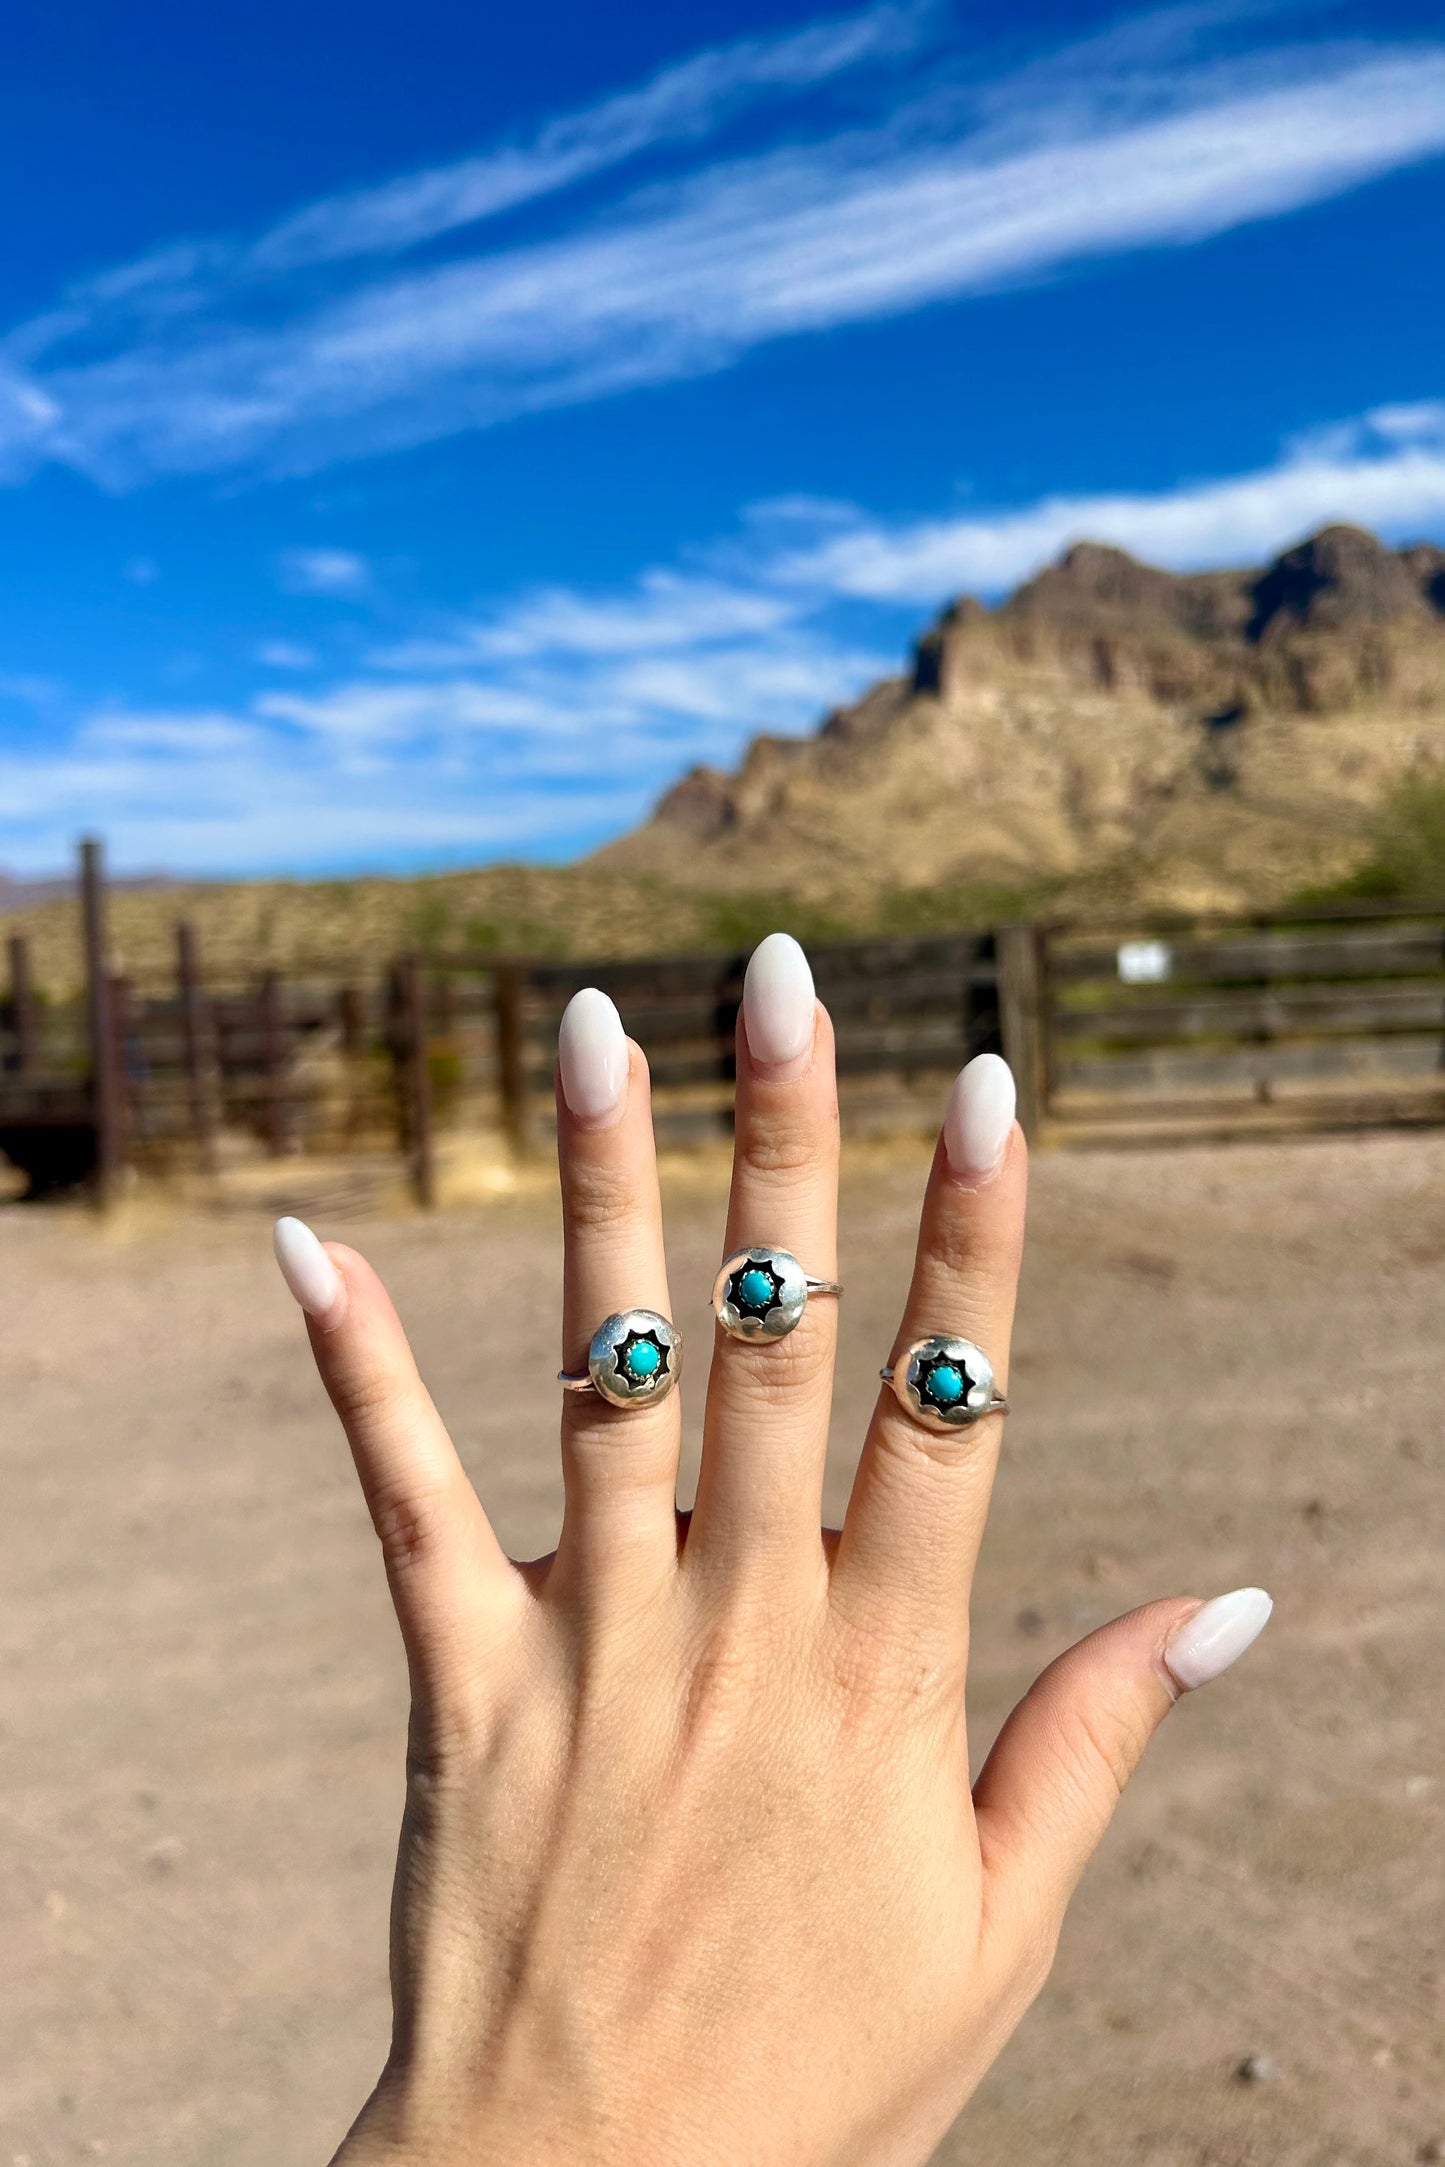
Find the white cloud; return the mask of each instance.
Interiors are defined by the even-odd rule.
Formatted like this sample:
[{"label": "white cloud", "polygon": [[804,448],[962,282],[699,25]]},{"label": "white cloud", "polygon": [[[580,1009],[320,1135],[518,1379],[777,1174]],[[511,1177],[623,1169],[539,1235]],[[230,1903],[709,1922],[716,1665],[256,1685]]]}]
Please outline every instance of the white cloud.
[{"label": "white cloud", "polygon": [[602,595],[555,588],[538,590],[488,617],[455,622],[436,634],[419,636],[376,652],[369,658],[373,666],[388,669],[444,669],[510,659],[562,655],[601,657],[646,654],[681,647],[692,648],[775,631],[796,614],[796,605],[782,595],[652,568],[627,592]]},{"label": "white cloud", "polygon": [[236,753],[261,752],[267,743],[264,733],[253,723],[216,710],[140,713],[127,710],[101,710],[90,719],[83,734],[87,749],[103,753],[135,753],[178,757],[184,760],[206,761]]},{"label": "white cloud", "polygon": [[301,643],[285,640],[269,640],[261,643],[256,650],[256,660],[266,668],[292,671],[312,669],[316,664],[317,658],[314,650]]},{"label": "white cloud", "polygon": [[0,699],[13,701],[40,711],[53,707],[61,699],[62,689],[55,681],[30,673],[0,672]]},{"label": "white cloud", "polygon": [[339,745],[415,744],[496,731],[536,735],[577,725],[575,715],[561,716],[549,704],[516,687],[458,678],[436,682],[382,683],[364,680],[341,683],[315,696],[271,692],[256,700],[256,713]]},{"label": "white cloud", "polygon": [[1314,529],[1336,520],[1365,525],[1397,539],[1445,527],[1445,403],[1424,402],[1411,407],[1388,407],[1302,442],[1275,465],[1244,475],[1191,483],[1160,493],[1099,493],[1049,498],[1028,507],[885,525],[862,518],[770,560],[764,576],[783,587],[857,600],[932,606],[964,589],[994,595],[1017,584],[1079,538],[1111,542],[1159,565],[1179,570],[1259,563]]},{"label": "white cloud", "polygon": [[[121,295],[69,304],[85,327],[89,358],[65,361],[64,313],[14,335],[0,398],[0,474],[19,479],[43,456],[67,462],[112,487],[171,473],[247,468],[295,471],[726,366],[759,344],[977,294],[1125,250],[1182,245],[1326,198],[1445,150],[1445,46],[1284,48],[1221,64],[1191,50],[1202,16],[1185,10],[1159,17],[982,89],[935,87],[878,125],[714,164],[533,245],[465,254],[426,268],[368,268],[366,251],[399,248],[466,210],[459,169],[319,206],[289,222],[290,244],[336,255],[324,299],[314,275],[277,278],[251,322],[245,271],[216,272],[204,248],[127,285]],[[750,84],[791,54],[796,71],[869,46],[893,18],[876,13],[688,62],[639,92],[556,126],[577,140],[620,141],[617,106],[652,113],[626,127],[674,127],[681,112],[711,113],[719,82]]]},{"label": "white cloud", "polygon": [[293,548],[282,553],[278,566],[279,581],[285,590],[294,594],[356,598],[366,593],[371,585],[371,572],[367,560],[359,553],[337,548]]},{"label": "white cloud", "polygon": [[920,6],[884,5],[773,37],[758,37],[707,50],[661,71],[641,87],[550,122],[526,142],[318,202],[291,216],[255,243],[249,259],[252,269],[279,268],[396,252],[546,195],[663,145],[707,135],[746,103],[767,95],[816,87],[848,71],[904,54],[921,42],[929,12]]}]

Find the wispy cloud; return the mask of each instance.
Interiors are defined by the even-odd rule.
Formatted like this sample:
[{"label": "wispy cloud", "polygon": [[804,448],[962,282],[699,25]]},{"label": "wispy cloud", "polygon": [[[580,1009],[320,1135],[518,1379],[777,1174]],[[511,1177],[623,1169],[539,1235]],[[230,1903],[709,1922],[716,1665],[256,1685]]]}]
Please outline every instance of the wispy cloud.
[{"label": "wispy cloud", "polygon": [[283,552],[278,563],[278,579],[285,591],[299,595],[357,598],[365,594],[371,586],[371,570],[366,558],[356,552],[333,548],[293,548]]},{"label": "wispy cloud", "polygon": [[769,97],[817,87],[861,66],[902,56],[917,47],[928,28],[933,11],[920,5],[885,5],[774,37],[752,38],[705,51],[659,72],[641,87],[548,123],[530,140],[318,202],[289,217],[256,242],[247,259],[251,270],[282,269],[367,255],[395,253],[547,195],[664,146],[706,137],[745,106]]},{"label": "wispy cloud", "polygon": [[317,660],[316,651],[302,643],[286,640],[268,640],[260,643],[256,650],[255,660],[264,668],[291,671],[305,671],[315,667]]},{"label": "wispy cloud", "polygon": [[[1276,48],[1226,60],[1209,56],[1203,11],[1175,10],[981,88],[946,72],[878,123],[705,166],[527,246],[475,250],[423,268],[375,260],[477,222],[528,160],[533,195],[547,172],[699,136],[737,98],[838,72],[914,38],[921,17],[891,7],[697,57],[641,89],[545,129],[529,146],[307,208],[243,252],[200,243],[129,268],[109,294],[97,282],[0,346],[0,478],[17,479],[53,458],[120,488],[169,472],[297,470],[727,366],[760,344],[978,294],[1134,248],[1183,245],[1326,198],[1445,150],[1445,46]],[[263,307],[247,310],[258,265],[274,273]],[[65,343],[83,327],[84,359]]]},{"label": "wispy cloud", "polygon": [[938,32],[939,0],[879,0],[860,12],[821,20],[798,30],[707,48],[654,74],[642,85],[545,122],[540,128],[477,154],[322,198],[301,208],[248,242],[222,236],[161,244],[141,257],[73,282],[53,309],[12,333],[11,348],[22,360],[108,325],[140,332],[182,322],[288,276],[396,255],[615,170],[646,154],[703,141],[753,106],[820,89],[856,70],[904,61]]}]

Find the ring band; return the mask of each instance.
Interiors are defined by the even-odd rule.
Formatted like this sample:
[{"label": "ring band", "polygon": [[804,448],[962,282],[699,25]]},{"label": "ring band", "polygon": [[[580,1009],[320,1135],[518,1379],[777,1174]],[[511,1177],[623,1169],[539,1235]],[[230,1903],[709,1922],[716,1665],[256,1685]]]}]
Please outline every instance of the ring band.
[{"label": "ring band", "polygon": [[937,1334],[921,1337],[910,1344],[897,1364],[885,1366],[879,1373],[906,1412],[932,1431],[946,1433],[968,1427],[989,1415],[1008,1412],[1009,1400],[997,1391],[993,1367],[987,1356],[972,1342],[955,1336]]},{"label": "ring band", "polygon": [[585,1373],[558,1372],[558,1381],[567,1392],[594,1392],[613,1405],[626,1408],[662,1400],[675,1388],[681,1368],[682,1341],[680,1332],[663,1314],[645,1309],[632,1309],[607,1316],[592,1337]]},{"label": "ring band", "polygon": [[781,1248],[760,1245],[738,1250],[724,1260],[714,1280],[711,1304],[719,1324],[731,1337],[747,1340],[779,1340],[792,1332],[800,1321],[810,1295],[842,1296],[840,1283],[807,1275],[794,1255]]}]

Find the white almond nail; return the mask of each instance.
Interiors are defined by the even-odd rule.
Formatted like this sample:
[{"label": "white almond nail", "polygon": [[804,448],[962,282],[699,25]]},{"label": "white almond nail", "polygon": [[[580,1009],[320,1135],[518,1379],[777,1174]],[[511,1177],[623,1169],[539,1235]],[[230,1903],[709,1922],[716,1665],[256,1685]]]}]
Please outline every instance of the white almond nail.
[{"label": "white almond nail", "polygon": [[1007,1063],[995,1053],[982,1053],[970,1061],[955,1079],[945,1116],[943,1133],[947,1158],[954,1173],[966,1181],[980,1182],[996,1172],[1002,1161],[1014,1121],[1016,1101],[1015,1083]]},{"label": "white almond nail", "polygon": [[317,1236],[303,1221],[294,1217],[281,1217],[273,1229],[274,1253],[286,1284],[302,1309],[312,1317],[329,1319],[345,1295],[344,1283]]},{"label": "white almond nail", "polygon": [[797,941],[783,932],[769,934],[752,953],[746,972],[743,995],[743,1014],[748,1048],[755,1061],[772,1066],[796,1062],[812,1048],[815,1023],[815,987],[807,957]]},{"label": "white almond nail", "polygon": [[1273,1601],[1269,1594],[1260,1588],[1243,1588],[1207,1602],[1175,1632],[1164,1651],[1164,1662],[1177,1683],[1187,1691],[1207,1683],[1232,1666],[1257,1639],[1272,1615]]},{"label": "white almond nail", "polygon": [[593,1121],[619,1113],[625,1098],[629,1069],[628,1045],[620,1016],[612,1000],[597,988],[583,988],[571,998],[560,1022],[558,1049],[560,1077],[565,1104],[574,1116]]}]

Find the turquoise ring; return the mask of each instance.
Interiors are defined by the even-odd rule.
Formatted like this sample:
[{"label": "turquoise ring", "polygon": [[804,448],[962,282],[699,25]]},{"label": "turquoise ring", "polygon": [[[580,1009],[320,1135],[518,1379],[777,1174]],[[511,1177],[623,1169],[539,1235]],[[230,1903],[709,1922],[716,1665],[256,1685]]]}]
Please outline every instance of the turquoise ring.
[{"label": "turquoise ring", "polygon": [[997,1391],[993,1367],[988,1357],[972,1342],[955,1336],[936,1334],[913,1340],[897,1362],[879,1371],[905,1411],[927,1428],[943,1434],[965,1428],[991,1414],[1008,1412],[1008,1400]]},{"label": "turquoise ring", "polygon": [[839,1296],[844,1292],[839,1282],[807,1276],[795,1256],[781,1247],[755,1246],[734,1252],[721,1264],[713,1285],[712,1306],[718,1322],[730,1337],[748,1340],[778,1340],[793,1331],[801,1319],[809,1297],[815,1294]]},{"label": "turquoise ring", "polygon": [[585,1373],[558,1372],[558,1381],[566,1390],[576,1392],[594,1391],[613,1406],[630,1407],[661,1401],[675,1388],[681,1368],[682,1341],[680,1332],[664,1315],[645,1309],[631,1309],[608,1316],[592,1337]]}]

